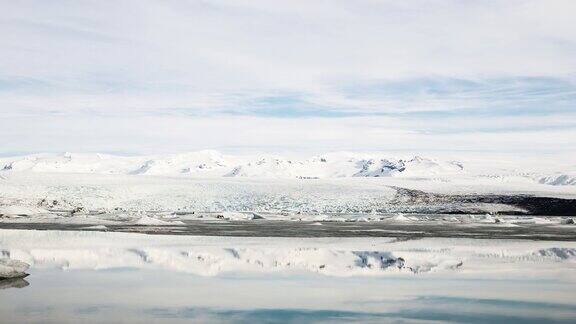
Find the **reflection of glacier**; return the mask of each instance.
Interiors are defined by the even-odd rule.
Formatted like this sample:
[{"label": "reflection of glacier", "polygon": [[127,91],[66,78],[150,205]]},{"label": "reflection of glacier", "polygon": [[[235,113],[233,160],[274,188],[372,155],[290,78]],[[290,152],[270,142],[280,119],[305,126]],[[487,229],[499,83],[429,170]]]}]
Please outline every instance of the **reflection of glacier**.
[{"label": "reflection of glacier", "polygon": [[545,278],[547,274],[553,277],[563,276],[574,279],[576,267],[576,242],[551,242],[450,239],[426,239],[407,241],[399,241],[387,238],[334,238],[316,239],[205,237],[146,235],[120,233],[36,231],[1,230],[0,245],[5,256],[32,264],[34,268],[89,269],[135,268],[142,269],[159,269],[208,276],[230,273],[313,273],[330,276],[403,276],[439,274],[489,277],[493,275],[502,276],[512,272],[517,279],[523,275],[531,276],[537,273]]}]

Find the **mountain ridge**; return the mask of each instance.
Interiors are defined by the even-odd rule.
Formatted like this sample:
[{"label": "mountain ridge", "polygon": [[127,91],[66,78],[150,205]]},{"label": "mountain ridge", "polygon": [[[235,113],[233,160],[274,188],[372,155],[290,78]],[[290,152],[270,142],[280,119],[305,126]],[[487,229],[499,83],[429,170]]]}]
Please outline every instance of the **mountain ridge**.
[{"label": "mountain ridge", "polygon": [[178,154],[135,156],[119,156],[97,153],[43,153],[17,157],[0,158],[0,172],[80,173],[194,177],[201,178],[214,178],[223,177],[308,179],[331,178],[373,178],[384,177],[429,178],[441,177],[445,180],[457,177],[475,177],[479,179],[500,178],[504,181],[508,178],[524,179],[545,185],[568,186],[576,185],[576,170],[536,169],[523,169],[520,164],[495,160],[476,161],[432,158],[415,154],[399,157],[389,154],[375,153],[334,152],[302,158],[291,158],[270,154],[242,155],[230,155],[211,150],[205,150]]}]

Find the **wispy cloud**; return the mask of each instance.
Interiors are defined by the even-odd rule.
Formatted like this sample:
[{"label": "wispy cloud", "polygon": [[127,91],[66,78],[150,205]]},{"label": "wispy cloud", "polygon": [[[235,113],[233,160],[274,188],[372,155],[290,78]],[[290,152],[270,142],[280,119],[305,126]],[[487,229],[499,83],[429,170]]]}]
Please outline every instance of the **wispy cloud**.
[{"label": "wispy cloud", "polygon": [[[576,145],[574,118],[576,112],[576,31],[572,26],[576,2],[565,0],[461,1],[305,1],[273,2],[261,0],[167,1],[4,1],[0,15],[0,147],[4,150],[48,150],[47,141],[53,142],[51,149],[92,150],[115,146],[114,150],[186,150],[209,147],[247,146],[264,148],[308,146],[342,148],[385,149],[389,147],[430,148],[463,147],[482,149],[489,145],[505,150],[527,145],[534,137],[557,150],[570,150]],[[238,131],[242,144],[214,133]],[[503,134],[516,134],[511,141],[495,140]],[[445,137],[460,133],[458,141]],[[98,133],[97,126],[108,131]]]}]

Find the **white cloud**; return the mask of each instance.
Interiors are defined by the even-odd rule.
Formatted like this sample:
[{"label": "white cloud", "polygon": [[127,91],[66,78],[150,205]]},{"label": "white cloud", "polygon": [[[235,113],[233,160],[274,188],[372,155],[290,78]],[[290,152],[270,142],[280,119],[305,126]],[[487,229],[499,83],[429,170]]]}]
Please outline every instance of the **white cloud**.
[{"label": "white cloud", "polygon": [[436,75],[452,77],[498,75],[556,75],[574,71],[576,64],[573,58],[576,35],[568,14],[576,9],[574,1],[412,1],[399,4],[395,1],[235,1],[66,1],[11,1],[4,3],[1,15],[2,33],[2,70],[5,75],[30,77],[64,84],[71,87],[109,82],[151,86],[180,84],[201,90],[218,89],[290,88],[308,90],[312,86],[322,87],[326,83],[343,81]]},{"label": "white cloud", "polygon": [[[502,78],[512,82],[519,77],[547,77],[573,81],[576,71],[576,30],[572,25],[576,2],[567,0],[456,1],[383,1],[371,0],[347,1],[275,1],[253,0],[171,1],[0,1],[0,112],[4,117],[0,122],[1,150],[103,150],[136,151],[165,149],[178,150],[239,145],[267,148],[271,146],[299,148],[313,137],[318,147],[369,147],[386,143],[395,147],[482,148],[492,145],[505,149],[504,142],[513,147],[533,137],[559,150],[563,147],[552,137],[560,135],[567,139],[566,149],[573,147],[576,140],[571,130],[551,132],[542,137],[537,128],[522,138],[502,141],[497,133],[488,136],[487,124],[474,117],[461,120],[459,124],[482,130],[483,134],[460,136],[456,140],[440,134],[441,124],[452,121],[424,118],[418,121],[399,119],[367,118],[375,122],[360,122],[358,118],[293,120],[223,117],[215,111],[245,111],[250,100],[284,93],[305,95],[310,104],[321,108],[388,113],[428,110],[452,110],[474,107],[499,108],[510,103],[490,92],[440,98],[431,95],[351,97],[341,91],[342,86],[401,81],[420,78],[482,80]],[[507,120],[516,130],[534,122],[525,122],[526,115]],[[551,113],[552,126],[566,126],[558,113]],[[546,100],[545,94],[525,94],[529,100]],[[567,98],[557,94],[552,100],[573,100],[573,86]],[[185,109],[191,116],[173,115],[175,109]],[[531,104],[516,99],[515,104]],[[220,134],[236,134],[229,138]]]},{"label": "white cloud", "polygon": [[[480,123],[464,118],[454,118],[425,125],[418,120],[408,121],[385,117],[324,118],[288,119],[253,117],[232,117],[228,116],[188,118],[171,116],[110,118],[94,116],[53,116],[40,119],[23,117],[0,121],[2,131],[0,146],[4,152],[63,151],[86,151],[139,153],[192,151],[202,149],[216,149],[224,151],[271,151],[319,152],[344,150],[373,151],[404,150],[418,152],[440,151],[483,150],[506,152],[512,151],[547,152],[568,152],[576,150],[576,128],[563,128],[540,130],[529,129],[542,123],[551,123],[556,125],[569,124],[571,119],[564,117],[564,121],[549,117],[541,120],[527,118],[518,130],[506,130],[507,119],[487,118]],[[437,129],[446,130],[444,123],[449,123],[448,132],[433,133]],[[481,130],[483,127],[501,129],[497,132]]]}]

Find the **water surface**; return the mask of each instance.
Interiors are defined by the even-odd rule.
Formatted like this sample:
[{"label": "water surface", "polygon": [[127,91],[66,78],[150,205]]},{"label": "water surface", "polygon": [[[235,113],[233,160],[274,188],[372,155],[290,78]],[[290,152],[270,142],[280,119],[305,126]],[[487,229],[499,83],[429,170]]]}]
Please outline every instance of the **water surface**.
[{"label": "water surface", "polygon": [[426,322],[430,321],[482,323],[540,323],[544,322],[573,323],[576,319],[575,284],[550,280],[499,280],[441,279],[415,275],[409,278],[376,278],[358,277],[338,278],[309,274],[277,274],[200,276],[172,271],[119,268],[103,270],[61,270],[53,269],[32,269],[30,277],[0,285],[0,314],[2,323],[152,323],[159,322],[178,323],[199,322],[222,323],[295,323],[311,322],[322,323],[347,322],[377,323],[386,322]]}]

